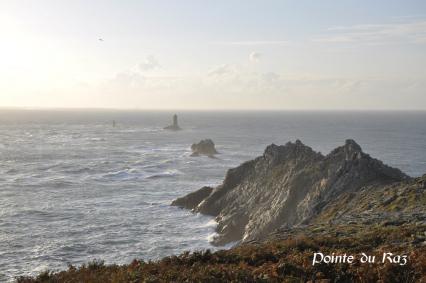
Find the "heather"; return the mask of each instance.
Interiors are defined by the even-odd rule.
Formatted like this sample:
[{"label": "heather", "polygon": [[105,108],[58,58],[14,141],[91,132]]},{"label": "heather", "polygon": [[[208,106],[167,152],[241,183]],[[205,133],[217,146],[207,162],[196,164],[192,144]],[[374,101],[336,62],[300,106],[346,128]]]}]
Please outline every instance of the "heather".
[{"label": "heather", "polygon": [[[158,261],[151,261],[135,260],[127,265],[106,265],[101,261],[94,261],[78,267],[69,266],[68,270],[57,272],[46,271],[34,277],[22,277],[16,280],[20,283],[45,282],[309,282],[426,282],[426,248],[424,241],[425,226],[419,227],[415,225],[391,226],[374,225],[357,230],[349,225],[332,227],[325,233],[320,229],[313,227],[305,227],[306,233],[301,231],[294,231],[292,236],[281,238],[276,236],[266,241],[247,243],[228,250],[221,250],[213,253],[208,250],[182,254],[163,258]],[[352,264],[317,264],[312,267],[312,256],[315,251],[320,251],[324,253],[344,253],[356,255],[362,252],[381,258],[383,252],[408,255],[408,263],[404,265],[377,262],[373,264],[367,264],[356,261]]]}]

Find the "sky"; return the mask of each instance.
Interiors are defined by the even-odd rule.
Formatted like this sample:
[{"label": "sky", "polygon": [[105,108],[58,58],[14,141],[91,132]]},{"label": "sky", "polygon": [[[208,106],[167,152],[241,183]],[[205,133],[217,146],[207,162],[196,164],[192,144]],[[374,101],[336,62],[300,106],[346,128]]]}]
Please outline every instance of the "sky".
[{"label": "sky", "polygon": [[226,110],[426,110],[426,1],[362,0],[301,0],[297,1],[247,0],[154,0],[150,1],[112,0],[71,1],[55,0],[0,0],[0,107],[55,108],[175,109]]}]

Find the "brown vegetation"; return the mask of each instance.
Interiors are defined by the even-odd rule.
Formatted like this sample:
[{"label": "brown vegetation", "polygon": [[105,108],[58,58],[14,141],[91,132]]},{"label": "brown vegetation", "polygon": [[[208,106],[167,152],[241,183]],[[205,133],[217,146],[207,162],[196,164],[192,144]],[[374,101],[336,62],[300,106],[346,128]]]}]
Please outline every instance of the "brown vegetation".
[{"label": "brown vegetation", "polygon": [[[69,266],[68,270],[59,272],[45,272],[35,277],[22,277],[16,280],[19,283],[48,282],[305,282],[309,281],[314,282],[426,282],[426,247],[423,242],[415,241],[415,235],[419,233],[419,227],[415,226],[396,227],[392,226],[374,226],[366,229],[354,231],[343,227],[336,227],[327,234],[313,230],[308,227],[309,233],[297,233],[285,239],[276,238],[263,243],[248,243],[229,250],[224,250],[212,253],[208,250],[191,253],[187,252],[180,255],[167,257],[155,262],[149,261],[135,260],[128,265],[105,265],[100,261],[95,261],[79,267]],[[361,264],[358,260],[352,264],[319,264],[312,266],[313,252],[320,251],[325,254],[329,253],[358,255],[362,252],[374,255],[381,259],[382,252],[392,252],[403,255],[408,255],[409,259],[407,264],[402,266],[394,263],[383,263],[379,260],[373,264]]]}]

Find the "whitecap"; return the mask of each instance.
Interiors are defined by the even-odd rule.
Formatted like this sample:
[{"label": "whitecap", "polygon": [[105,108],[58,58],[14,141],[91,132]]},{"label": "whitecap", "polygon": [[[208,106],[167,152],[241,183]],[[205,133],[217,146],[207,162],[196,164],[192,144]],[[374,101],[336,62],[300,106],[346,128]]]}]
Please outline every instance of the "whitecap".
[{"label": "whitecap", "polygon": [[34,274],[38,274],[42,272],[47,271],[49,268],[50,267],[46,264],[42,264],[32,269],[32,273]]},{"label": "whitecap", "polygon": [[220,235],[219,234],[215,232],[210,234],[206,237],[206,238],[209,243],[213,242],[216,237]]},{"label": "whitecap", "polygon": [[102,178],[106,178],[110,180],[116,180],[120,181],[125,180],[134,180],[147,178],[146,173],[142,173],[137,170],[138,169],[133,168],[129,168],[127,169],[126,169],[108,173],[103,175]]},{"label": "whitecap", "polygon": [[218,223],[217,222],[215,219],[212,219],[206,223],[203,224],[199,227],[204,227],[202,228],[209,227],[216,227]]},{"label": "whitecap", "polygon": [[175,170],[170,170],[163,172],[151,175],[145,178],[149,179],[152,179],[168,177],[173,177],[178,175],[182,175],[183,173],[181,171],[174,169]]}]

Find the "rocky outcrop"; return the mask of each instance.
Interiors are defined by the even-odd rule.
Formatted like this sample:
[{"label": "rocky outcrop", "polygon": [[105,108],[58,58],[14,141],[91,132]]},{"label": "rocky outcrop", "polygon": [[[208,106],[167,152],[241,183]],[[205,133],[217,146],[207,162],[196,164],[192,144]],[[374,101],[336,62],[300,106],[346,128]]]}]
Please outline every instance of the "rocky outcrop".
[{"label": "rocky outcrop", "polygon": [[213,189],[213,188],[206,186],[202,188],[183,197],[177,199],[173,201],[171,205],[180,207],[188,209],[192,209],[196,206],[203,200],[209,196]]},{"label": "rocky outcrop", "polygon": [[173,124],[168,126],[163,129],[168,130],[176,131],[181,130],[181,129],[178,124],[178,118],[176,114],[174,114],[173,117]]},{"label": "rocky outcrop", "polygon": [[204,139],[206,140],[202,140],[198,143],[196,143],[192,144],[191,148],[192,152],[191,156],[208,155],[206,156],[212,157],[219,152],[215,149],[215,145],[213,141],[210,139]]},{"label": "rocky outcrop", "polygon": [[353,140],[347,140],[343,146],[337,148],[325,156],[315,151],[298,140],[294,143],[290,142],[283,146],[271,145],[266,148],[263,155],[228,171],[222,184],[215,188],[204,198],[198,198],[186,207],[200,213],[215,216],[218,223],[217,230],[218,235],[214,240],[215,244],[220,245],[235,241],[247,241],[264,238],[270,233],[280,227],[292,227],[312,221],[316,216],[321,214],[325,207],[344,194],[356,192],[362,188],[368,186],[372,188],[404,180],[411,179],[399,170],[385,165],[380,161],[371,157],[362,151],[361,147]]}]

